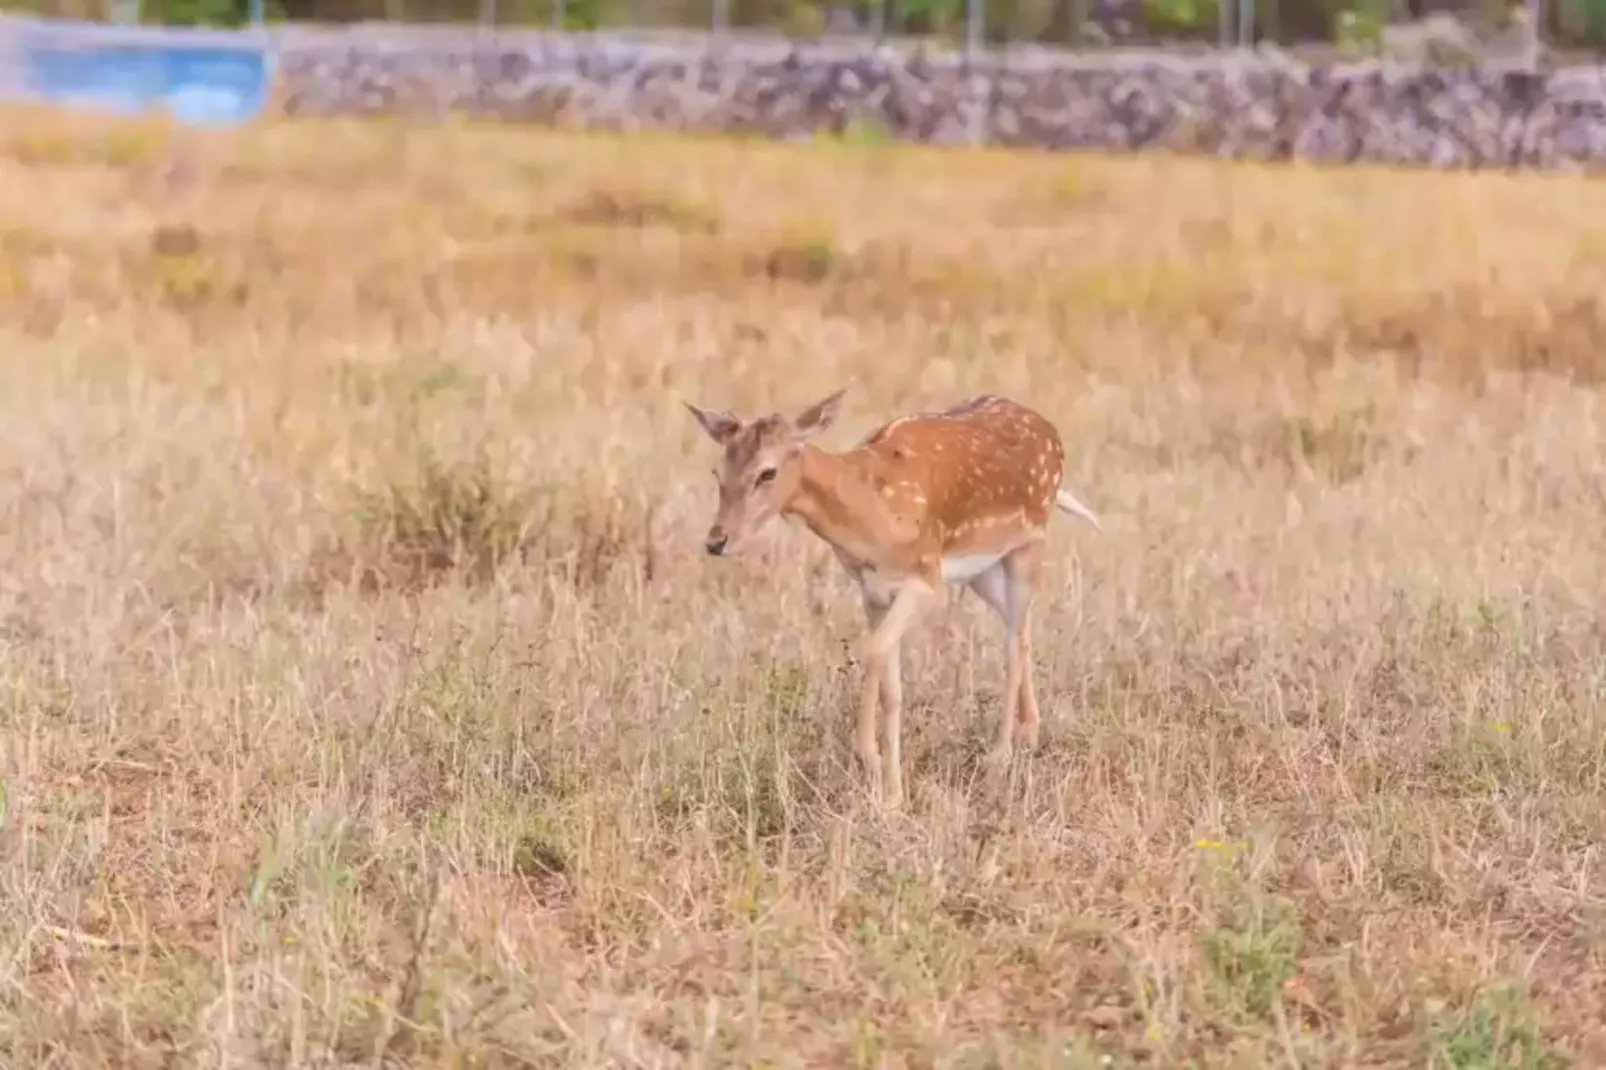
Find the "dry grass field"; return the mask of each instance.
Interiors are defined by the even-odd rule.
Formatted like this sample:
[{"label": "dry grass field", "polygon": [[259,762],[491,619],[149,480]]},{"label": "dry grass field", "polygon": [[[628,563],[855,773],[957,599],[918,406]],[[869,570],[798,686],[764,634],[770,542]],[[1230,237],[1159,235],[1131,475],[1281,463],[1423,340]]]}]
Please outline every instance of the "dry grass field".
[{"label": "dry grass field", "polygon": [[[1606,411],[1606,189],[1575,178],[1455,175],[823,144],[780,144],[323,121],[207,133],[7,111],[0,129],[0,1062],[9,1067],[332,1066],[1553,1067],[1606,1065]],[[904,809],[869,806],[851,743],[859,601],[824,544],[779,522],[743,557],[707,559],[715,452],[681,404],[792,413],[842,385],[847,407],[823,445],[841,449],[890,416],[996,390],[1037,405],[1067,439],[1067,481],[1105,522],[1054,521],[1035,627],[1044,743],[987,774],[1004,659],[996,620],[972,595],[954,593],[912,633],[905,654]]]}]

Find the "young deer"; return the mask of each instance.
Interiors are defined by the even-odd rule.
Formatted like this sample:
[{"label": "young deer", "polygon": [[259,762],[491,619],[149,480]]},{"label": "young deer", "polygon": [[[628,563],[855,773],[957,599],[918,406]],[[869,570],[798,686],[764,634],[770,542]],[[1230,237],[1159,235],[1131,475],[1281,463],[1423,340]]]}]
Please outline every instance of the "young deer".
[{"label": "young deer", "polygon": [[[1037,743],[1039,711],[1032,680],[1030,620],[1035,572],[1047,522],[1056,507],[1103,528],[1094,513],[1060,485],[1064,453],[1056,428],[1039,413],[997,395],[982,395],[942,412],[903,417],[884,425],[850,451],[832,454],[807,442],[833,424],[844,391],[838,391],[791,420],[775,413],[747,422],[728,412],[708,412],[685,403],[709,437],[723,447],[717,513],[705,547],[715,557],[733,553],[775,515],[796,517],[828,544],[860,588],[871,631],[857,721],[857,749],[878,795],[883,786],[894,802],[901,799],[901,640],[919,613],[947,583],[965,584],[1001,617],[1006,630],[1007,668],[996,756],[1008,756],[1017,730],[1030,747]],[[875,715],[878,697],[885,722],[885,767],[876,742]]]}]

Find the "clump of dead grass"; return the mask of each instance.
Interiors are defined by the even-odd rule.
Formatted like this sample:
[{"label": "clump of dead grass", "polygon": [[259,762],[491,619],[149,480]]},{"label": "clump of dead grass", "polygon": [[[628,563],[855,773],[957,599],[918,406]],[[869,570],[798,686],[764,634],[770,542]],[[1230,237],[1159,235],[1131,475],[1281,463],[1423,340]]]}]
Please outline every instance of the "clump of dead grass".
[{"label": "clump of dead grass", "polygon": [[483,585],[514,568],[550,573],[583,591],[608,583],[619,565],[639,570],[645,566],[647,521],[617,502],[560,481],[522,487],[496,471],[483,453],[467,461],[449,462],[425,450],[415,464],[404,465],[377,488],[355,487],[345,524],[315,556],[311,581],[317,590],[332,582],[343,582],[369,592],[384,588],[409,590],[440,583]]},{"label": "clump of dead grass", "polygon": [[555,210],[554,217],[557,221],[586,226],[637,228],[658,226],[692,234],[717,232],[719,225],[718,215],[711,209],[659,191],[602,187],[589,189]]}]

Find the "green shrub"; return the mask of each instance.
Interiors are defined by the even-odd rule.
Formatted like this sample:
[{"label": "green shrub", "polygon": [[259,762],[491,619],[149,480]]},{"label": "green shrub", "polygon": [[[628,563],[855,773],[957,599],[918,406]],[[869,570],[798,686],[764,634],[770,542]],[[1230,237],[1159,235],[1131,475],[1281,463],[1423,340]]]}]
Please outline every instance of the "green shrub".
[{"label": "green shrub", "polygon": [[1150,32],[1162,37],[1193,37],[1209,31],[1218,26],[1220,17],[1219,0],[1143,0],[1143,11],[1146,24]]},{"label": "green shrub", "polygon": [[1379,50],[1383,42],[1383,31],[1385,24],[1385,15],[1374,2],[1336,12],[1333,33],[1335,44],[1347,54],[1373,54]]}]

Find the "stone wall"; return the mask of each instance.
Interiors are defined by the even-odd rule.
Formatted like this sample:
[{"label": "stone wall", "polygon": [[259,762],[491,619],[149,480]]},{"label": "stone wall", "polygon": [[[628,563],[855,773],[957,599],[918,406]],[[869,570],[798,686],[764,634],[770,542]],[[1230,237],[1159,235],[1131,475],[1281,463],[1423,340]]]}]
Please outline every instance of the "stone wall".
[{"label": "stone wall", "polygon": [[1382,62],[1314,66],[1271,54],[1179,56],[1160,53],[994,54],[968,64],[960,57],[847,43],[800,45],[760,39],[659,38],[606,35],[429,33],[362,29],[286,34],[279,39],[278,102],[293,114],[458,113],[564,125],[720,129],[794,138],[859,123],[897,137],[933,142],[980,142],[1053,148],[1166,149],[1265,159],[1363,160],[1436,166],[1590,168],[1606,162],[1606,67],[1572,67],[1537,73],[1495,66],[1434,68]]}]

